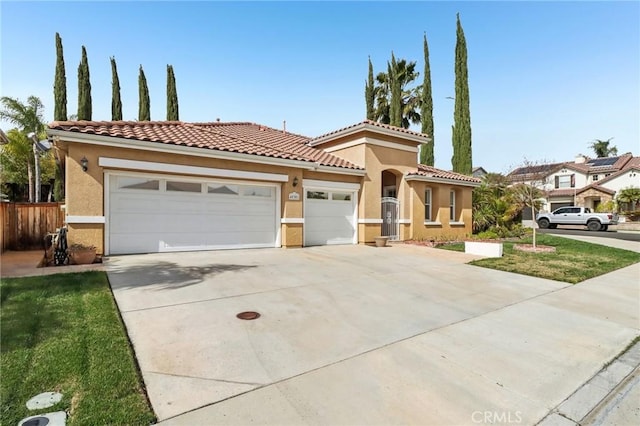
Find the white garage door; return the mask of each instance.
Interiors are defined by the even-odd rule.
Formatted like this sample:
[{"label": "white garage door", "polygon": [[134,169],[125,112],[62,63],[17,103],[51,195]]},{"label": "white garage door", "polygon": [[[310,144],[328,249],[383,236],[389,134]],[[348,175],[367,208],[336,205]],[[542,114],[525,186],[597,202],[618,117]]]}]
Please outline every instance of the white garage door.
[{"label": "white garage door", "polygon": [[356,192],[336,189],[305,188],[304,221],[304,246],[339,244],[356,244]]},{"label": "white garage door", "polygon": [[241,248],[276,247],[279,216],[277,206],[278,188],[272,184],[217,182],[175,177],[152,177],[129,175],[110,175],[109,180],[109,212],[108,225],[109,253],[114,254],[147,253],[154,252]]}]

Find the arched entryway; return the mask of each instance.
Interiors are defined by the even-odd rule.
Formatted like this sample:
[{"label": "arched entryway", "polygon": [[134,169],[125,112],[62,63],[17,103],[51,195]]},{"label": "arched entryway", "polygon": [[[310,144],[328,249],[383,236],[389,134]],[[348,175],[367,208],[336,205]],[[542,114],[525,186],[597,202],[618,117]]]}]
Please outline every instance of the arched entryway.
[{"label": "arched entryway", "polygon": [[381,228],[381,236],[388,236],[390,240],[398,240],[400,235],[399,224],[400,201],[398,197],[400,184],[402,177],[402,173],[389,169],[382,171],[381,176],[381,216],[382,221]]}]

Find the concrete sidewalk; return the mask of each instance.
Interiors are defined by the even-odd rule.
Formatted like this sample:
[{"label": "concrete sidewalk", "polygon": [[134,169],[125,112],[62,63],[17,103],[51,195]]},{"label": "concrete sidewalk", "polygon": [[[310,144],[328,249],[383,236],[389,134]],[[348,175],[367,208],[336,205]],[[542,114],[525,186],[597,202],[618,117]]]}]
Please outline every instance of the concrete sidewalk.
[{"label": "concrete sidewalk", "polygon": [[5,278],[50,275],[64,273],[71,273],[95,270],[105,270],[104,265],[100,263],[96,263],[87,265],[71,265],[44,267],[38,267],[39,262],[43,259],[44,254],[44,250],[31,250],[29,251],[8,251],[0,254],[0,277]]}]

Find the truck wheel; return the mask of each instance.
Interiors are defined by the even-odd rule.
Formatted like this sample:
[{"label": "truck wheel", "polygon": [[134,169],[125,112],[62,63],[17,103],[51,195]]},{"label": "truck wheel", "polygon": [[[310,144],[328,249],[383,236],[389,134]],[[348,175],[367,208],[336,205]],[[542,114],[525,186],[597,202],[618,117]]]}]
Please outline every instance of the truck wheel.
[{"label": "truck wheel", "polygon": [[601,225],[599,221],[595,220],[594,220],[587,222],[587,227],[589,231],[598,231],[600,230],[602,225]]},{"label": "truck wheel", "polygon": [[608,225],[602,225],[600,229],[600,231],[606,231],[604,232],[608,231]]},{"label": "truck wheel", "polygon": [[543,229],[547,229],[549,227],[550,223],[548,219],[544,218],[543,218],[538,221],[538,223],[539,227]]},{"label": "truck wheel", "polygon": [[558,225],[556,224],[549,224],[548,228],[551,229],[556,229]]}]

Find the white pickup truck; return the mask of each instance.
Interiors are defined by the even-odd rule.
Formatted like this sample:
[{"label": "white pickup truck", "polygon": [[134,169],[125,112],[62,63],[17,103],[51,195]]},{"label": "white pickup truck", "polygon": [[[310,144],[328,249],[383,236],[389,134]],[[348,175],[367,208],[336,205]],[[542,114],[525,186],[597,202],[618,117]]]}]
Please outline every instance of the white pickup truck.
[{"label": "white pickup truck", "polygon": [[549,228],[554,229],[561,225],[584,225],[591,231],[607,231],[609,225],[616,225],[618,222],[618,216],[614,213],[594,213],[588,208],[573,206],[558,208],[550,213],[540,213],[536,215],[536,221],[539,227],[543,229]]}]

